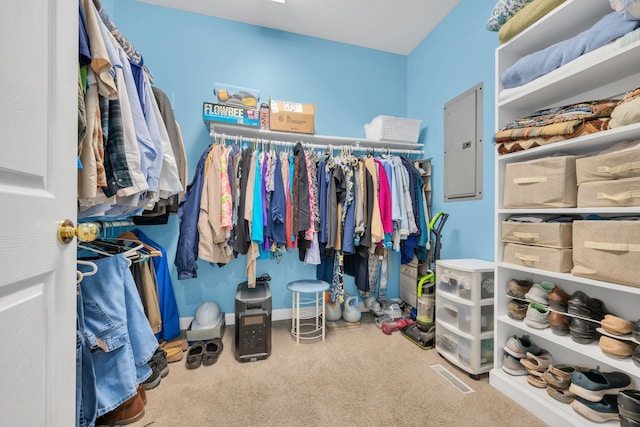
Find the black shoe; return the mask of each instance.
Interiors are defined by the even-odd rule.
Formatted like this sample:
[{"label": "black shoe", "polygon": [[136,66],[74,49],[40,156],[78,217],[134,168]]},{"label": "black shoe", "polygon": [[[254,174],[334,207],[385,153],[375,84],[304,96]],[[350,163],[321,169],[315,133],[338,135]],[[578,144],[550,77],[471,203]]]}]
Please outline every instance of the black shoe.
[{"label": "black shoe", "polygon": [[157,365],[153,357],[149,360],[148,364],[152,371],[151,375],[143,383],[143,389],[148,390],[153,389],[159,385],[161,380],[161,375]]},{"label": "black shoe", "polygon": [[569,326],[569,330],[573,341],[583,344],[588,344],[597,338],[596,328],[596,324],[587,320],[579,318],[573,318]]},{"label": "black shoe", "polygon": [[167,359],[167,354],[164,349],[158,348],[152,357],[160,373],[161,377],[165,377],[169,373],[169,369]]},{"label": "black shoe", "polygon": [[639,320],[635,322],[634,327],[632,333],[633,338],[637,341],[640,341],[640,320]]},{"label": "black shoe", "polygon": [[192,344],[187,351],[186,366],[189,369],[194,369],[199,367],[202,363],[203,356],[204,352],[204,342],[199,341]]},{"label": "black shoe", "polygon": [[617,398],[617,402],[620,415],[628,419],[638,422],[640,422],[640,390],[625,390],[618,393]]},{"label": "black shoe", "polygon": [[604,318],[604,315],[608,313],[603,301],[591,298],[582,291],[576,291],[569,297],[568,304],[568,313],[600,321]]},{"label": "black shoe", "polygon": [[223,349],[223,344],[221,338],[215,338],[205,344],[204,353],[202,357],[202,364],[207,366],[216,363]]}]

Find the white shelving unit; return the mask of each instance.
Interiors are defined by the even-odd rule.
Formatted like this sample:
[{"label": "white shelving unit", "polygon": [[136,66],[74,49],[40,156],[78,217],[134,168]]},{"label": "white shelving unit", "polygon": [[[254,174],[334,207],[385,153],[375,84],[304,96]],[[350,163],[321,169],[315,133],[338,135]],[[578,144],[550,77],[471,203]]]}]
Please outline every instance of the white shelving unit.
[{"label": "white shelving unit", "polygon": [[[508,298],[506,291],[508,280],[529,278],[536,282],[548,280],[561,287],[569,294],[581,289],[591,297],[602,299],[610,311],[620,317],[634,321],[640,318],[640,289],[632,287],[514,265],[502,262],[504,245],[500,238],[501,223],[511,214],[559,213],[585,216],[591,214],[616,215],[640,215],[640,208],[536,209],[503,209],[504,173],[507,164],[562,153],[585,155],[597,153],[618,142],[640,139],[640,123],[506,155],[496,155],[495,194],[496,203],[495,228],[495,338],[494,367],[490,373],[490,383],[496,388],[551,426],[575,426],[618,425],[618,422],[594,423],[578,414],[569,406],[552,399],[546,392],[528,385],[524,377],[514,377],[502,371],[502,349],[510,336],[528,335],[539,346],[548,350],[556,362],[625,372],[632,377],[636,388],[640,387],[640,368],[629,359],[615,359],[603,353],[596,342],[586,345],[574,342],[570,336],[554,335],[549,328],[541,330],[528,327],[523,322],[510,318],[507,313]],[[553,72],[501,98],[500,74],[519,58],[571,37],[589,28],[612,9],[607,0],[569,0],[509,41],[496,49],[496,129],[501,129],[509,122],[526,116],[541,108],[565,105],[575,102],[620,97],[630,90],[640,86],[640,44],[636,43],[597,58],[587,66],[568,72]]]},{"label": "white shelving unit", "polygon": [[232,138],[236,136],[242,136],[248,138],[263,139],[266,143],[270,140],[275,141],[293,142],[301,141],[305,143],[322,145],[324,146],[333,145],[337,148],[340,146],[350,146],[356,148],[372,148],[378,150],[384,150],[388,148],[392,150],[406,150],[412,152],[407,154],[423,154],[423,145],[420,143],[415,143],[399,141],[374,141],[363,138],[357,138],[286,132],[266,130],[254,127],[230,124],[205,120],[205,124],[209,127],[211,137],[219,136]]},{"label": "white shelving unit", "polygon": [[489,372],[493,365],[494,296],[493,292],[494,263],[477,259],[459,259],[455,260],[436,260],[436,350],[449,361],[469,373],[472,378],[477,379],[480,374]]}]

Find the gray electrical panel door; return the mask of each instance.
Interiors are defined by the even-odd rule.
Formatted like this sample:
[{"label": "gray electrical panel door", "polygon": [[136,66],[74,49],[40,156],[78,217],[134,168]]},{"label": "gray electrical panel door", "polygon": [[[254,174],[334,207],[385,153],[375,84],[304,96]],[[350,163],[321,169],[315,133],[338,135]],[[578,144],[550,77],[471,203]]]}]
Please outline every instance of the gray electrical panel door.
[{"label": "gray electrical panel door", "polygon": [[482,199],[482,112],[483,98],[482,91],[483,85],[481,83],[448,102],[444,106],[444,201],[450,201]]}]

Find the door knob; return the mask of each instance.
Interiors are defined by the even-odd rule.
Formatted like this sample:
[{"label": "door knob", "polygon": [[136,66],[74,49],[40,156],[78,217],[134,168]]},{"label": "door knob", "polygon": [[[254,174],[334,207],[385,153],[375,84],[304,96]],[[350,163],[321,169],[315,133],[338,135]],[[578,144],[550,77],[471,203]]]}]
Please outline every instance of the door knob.
[{"label": "door knob", "polygon": [[77,236],[78,240],[87,242],[95,240],[98,236],[100,232],[100,228],[99,224],[92,222],[84,223],[80,224],[76,227],[71,219],[67,219],[59,223],[57,234],[61,243],[68,244],[74,239],[72,238]]}]

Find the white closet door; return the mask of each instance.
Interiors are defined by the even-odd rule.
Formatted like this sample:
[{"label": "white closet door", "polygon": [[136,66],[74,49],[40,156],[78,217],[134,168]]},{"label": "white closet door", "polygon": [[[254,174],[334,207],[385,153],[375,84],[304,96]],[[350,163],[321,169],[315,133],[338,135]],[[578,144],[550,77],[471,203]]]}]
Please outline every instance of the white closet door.
[{"label": "white closet door", "polygon": [[0,72],[0,424],[8,426],[72,426],[75,418],[75,245],[58,244],[56,233],[58,221],[67,218],[75,221],[77,121],[78,2],[62,0],[22,0],[0,2],[0,52],[3,60]]}]

